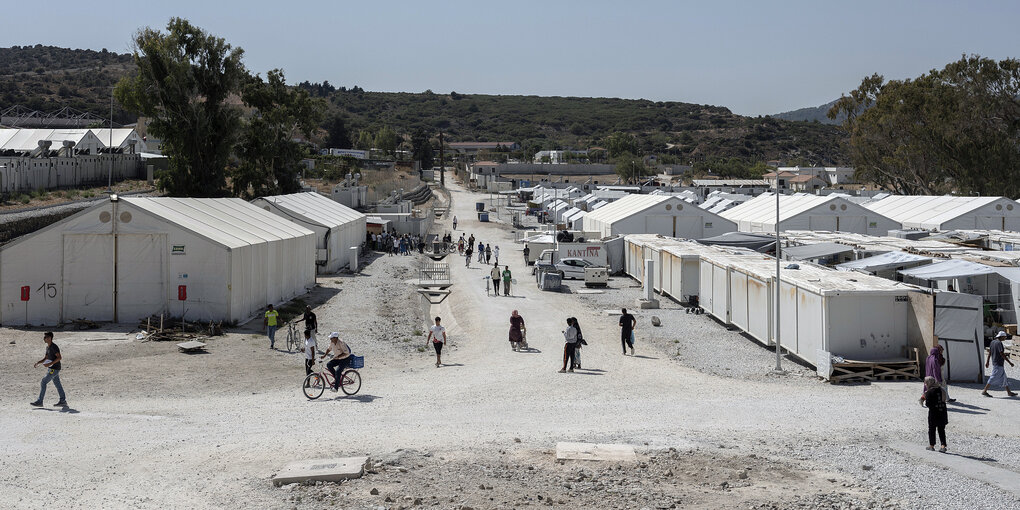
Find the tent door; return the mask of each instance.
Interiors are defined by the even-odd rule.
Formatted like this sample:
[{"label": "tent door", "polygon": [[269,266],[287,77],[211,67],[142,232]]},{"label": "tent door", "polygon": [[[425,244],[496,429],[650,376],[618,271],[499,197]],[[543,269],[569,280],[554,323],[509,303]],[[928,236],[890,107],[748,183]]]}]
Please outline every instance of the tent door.
[{"label": "tent door", "polygon": [[167,238],[165,234],[117,234],[117,320],[121,322],[132,323],[150,315],[159,314],[166,311],[168,295],[166,286],[165,263],[164,258],[168,252],[166,248]]},{"label": "tent door", "polygon": [[867,222],[865,216],[836,216],[837,227],[837,231],[862,234],[867,234]]},{"label": "tent door", "polygon": [[62,276],[63,302],[61,322],[68,322],[75,319],[86,319],[94,321],[113,321],[114,295],[114,268],[113,259],[114,249],[113,236],[109,234],[63,234],[63,267]]}]

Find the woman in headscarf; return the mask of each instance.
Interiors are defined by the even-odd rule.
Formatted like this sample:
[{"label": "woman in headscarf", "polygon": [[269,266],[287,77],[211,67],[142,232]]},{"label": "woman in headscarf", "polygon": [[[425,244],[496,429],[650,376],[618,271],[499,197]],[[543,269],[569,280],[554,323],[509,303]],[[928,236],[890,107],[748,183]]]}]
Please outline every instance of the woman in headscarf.
[{"label": "woman in headscarf", "polygon": [[947,384],[942,375],[942,367],[946,361],[943,355],[943,345],[938,345],[930,349],[930,353],[925,362],[925,377],[930,377],[934,378],[941,388],[943,392],[943,397],[946,402],[954,402],[957,400],[949,398]]},{"label": "woman in headscarf", "polygon": [[583,346],[587,344],[583,337],[582,331],[576,317],[571,317],[569,320],[574,328],[576,329],[577,335],[577,341],[574,350],[574,360],[572,368],[581,369],[581,351]]},{"label": "woman in headscarf", "polygon": [[526,330],[524,318],[518,314],[518,310],[513,310],[510,319],[509,340],[511,344],[512,350],[517,351],[523,349],[522,345],[524,341],[524,331]]}]

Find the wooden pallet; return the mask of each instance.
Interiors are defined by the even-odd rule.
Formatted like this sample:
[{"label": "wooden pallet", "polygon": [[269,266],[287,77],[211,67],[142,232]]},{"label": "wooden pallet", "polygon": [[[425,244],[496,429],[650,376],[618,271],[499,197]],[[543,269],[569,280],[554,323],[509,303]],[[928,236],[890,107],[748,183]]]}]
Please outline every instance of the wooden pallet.
[{"label": "wooden pallet", "polygon": [[829,379],[831,383],[854,382],[869,382],[877,380],[885,381],[900,380],[920,380],[918,364],[913,360],[854,361],[847,359],[844,363],[832,363],[832,374]]}]

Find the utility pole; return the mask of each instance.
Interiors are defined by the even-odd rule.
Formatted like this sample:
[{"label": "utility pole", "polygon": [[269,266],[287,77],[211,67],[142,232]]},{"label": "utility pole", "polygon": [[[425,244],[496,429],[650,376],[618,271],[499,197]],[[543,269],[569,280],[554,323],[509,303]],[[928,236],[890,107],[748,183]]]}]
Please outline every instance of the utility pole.
[{"label": "utility pole", "polygon": [[111,88],[110,117],[110,128],[109,137],[108,156],[110,160],[108,175],[108,193],[112,193],[112,182],[113,160],[113,149],[112,145],[113,135],[113,122],[114,100],[114,90]]},{"label": "utility pole", "polygon": [[776,185],[776,202],[775,237],[776,277],[775,326],[775,344],[776,364],[775,371],[782,373],[781,358],[781,326],[780,322],[781,280],[780,272],[781,264],[780,258],[781,254],[780,225],[780,203],[778,179],[778,172],[777,170]]},{"label": "utility pole", "polygon": [[445,159],[446,151],[443,145],[443,132],[440,132],[440,186],[446,189],[446,157]]}]

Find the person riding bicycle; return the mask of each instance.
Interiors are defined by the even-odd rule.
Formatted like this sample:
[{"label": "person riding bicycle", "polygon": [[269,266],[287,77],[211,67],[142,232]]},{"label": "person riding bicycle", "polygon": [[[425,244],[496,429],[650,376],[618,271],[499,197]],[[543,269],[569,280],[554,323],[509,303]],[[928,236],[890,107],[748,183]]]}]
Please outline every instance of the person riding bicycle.
[{"label": "person riding bicycle", "polygon": [[329,344],[320,361],[325,360],[327,355],[332,354],[334,358],[328,362],[326,368],[334,375],[334,383],[332,389],[335,393],[339,389],[343,372],[348,365],[352,354],[350,348],[345,342],[341,340],[338,332],[332,332],[329,336]]}]

